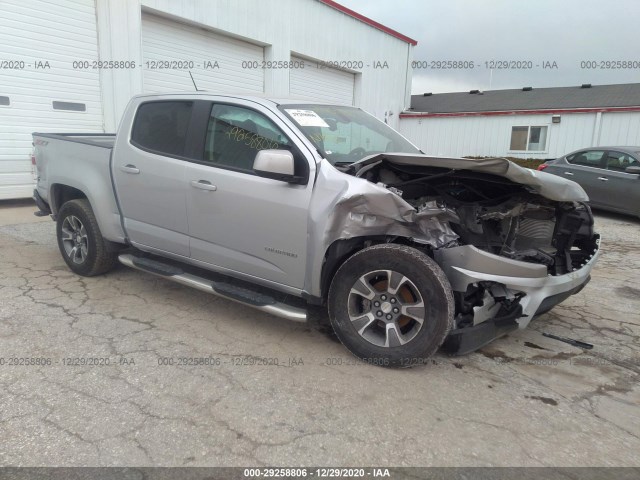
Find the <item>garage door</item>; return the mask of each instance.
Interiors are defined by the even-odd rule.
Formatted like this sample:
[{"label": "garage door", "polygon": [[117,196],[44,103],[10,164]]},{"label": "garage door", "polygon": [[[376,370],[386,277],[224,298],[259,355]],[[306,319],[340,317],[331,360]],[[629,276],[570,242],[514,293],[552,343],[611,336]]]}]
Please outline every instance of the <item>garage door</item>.
[{"label": "garage door", "polygon": [[263,47],[154,15],[143,14],[142,23],[143,75],[145,92],[160,92],[185,90],[192,91],[194,87],[188,71],[191,71],[198,88],[215,93],[262,93],[264,89],[264,74],[261,67],[264,56]]},{"label": "garage door", "polygon": [[0,59],[2,63],[0,89],[0,199],[28,197],[32,195],[34,181],[30,159],[32,147],[31,133],[35,131],[46,132],[60,132],[103,131],[99,76],[98,69],[79,69],[78,60],[90,67],[93,61],[98,60],[95,0],[60,0],[56,2],[36,0],[1,0],[0,5]]},{"label": "garage door", "polygon": [[306,68],[300,69],[292,69],[290,75],[290,94],[294,97],[318,100],[339,104],[353,105],[354,101],[354,90],[355,74],[332,68],[318,68],[318,64],[308,60],[304,60],[296,57],[291,57],[292,61],[297,62],[304,62]]}]

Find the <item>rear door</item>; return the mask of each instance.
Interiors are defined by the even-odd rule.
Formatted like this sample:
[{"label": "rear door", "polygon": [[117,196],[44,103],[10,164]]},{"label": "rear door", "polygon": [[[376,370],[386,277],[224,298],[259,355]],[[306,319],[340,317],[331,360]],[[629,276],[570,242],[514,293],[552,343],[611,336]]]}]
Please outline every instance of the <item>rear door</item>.
[{"label": "rear door", "polygon": [[114,181],[127,235],[134,244],[188,257],[189,253],[188,225],[186,210],[185,160],[190,154],[189,134],[194,102],[181,100],[151,101],[140,104],[136,113],[126,151],[118,148],[114,151],[113,166]]},{"label": "rear door", "polygon": [[[306,263],[308,209],[312,191],[312,180],[315,167],[302,152],[306,148],[284,122],[276,118],[265,108],[253,102],[238,100],[232,103],[212,103],[207,124],[203,155],[199,162],[193,161],[188,164],[186,176],[187,190],[187,204],[191,257],[224,270],[298,289],[303,287]],[[292,152],[296,161],[296,175],[308,176],[309,180],[306,185],[296,185],[256,176],[253,171],[253,162],[257,152],[264,149],[285,149]]]},{"label": "rear door", "polygon": [[600,187],[601,182],[597,179],[605,172],[605,150],[592,149],[594,150],[585,150],[566,157],[567,164],[560,164],[555,172],[558,175],[574,181],[580,184],[588,194],[591,204],[598,206],[602,206],[605,199],[602,191]]}]

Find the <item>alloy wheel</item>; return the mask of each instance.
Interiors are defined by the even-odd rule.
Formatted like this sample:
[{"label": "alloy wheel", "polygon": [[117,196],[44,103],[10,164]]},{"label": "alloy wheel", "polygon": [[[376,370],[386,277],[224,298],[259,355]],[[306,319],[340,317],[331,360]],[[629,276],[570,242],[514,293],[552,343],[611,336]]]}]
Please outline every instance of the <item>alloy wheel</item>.
[{"label": "alloy wheel", "polygon": [[61,227],[62,233],[62,244],[67,255],[75,264],[82,264],[88,256],[88,237],[84,226],[78,217],[69,214],[64,220]]},{"label": "alloy wheel", "polygon": [[409,278],[398,272],[391,270],[380,270],[369,272],[361,276],[354,284],[349,292],[348,305],[348,314],[353,326],[361,337],[378,347],[395,347],[404,345],[413,339],[422,328],[425,320],[425,303],[417,287]]}]

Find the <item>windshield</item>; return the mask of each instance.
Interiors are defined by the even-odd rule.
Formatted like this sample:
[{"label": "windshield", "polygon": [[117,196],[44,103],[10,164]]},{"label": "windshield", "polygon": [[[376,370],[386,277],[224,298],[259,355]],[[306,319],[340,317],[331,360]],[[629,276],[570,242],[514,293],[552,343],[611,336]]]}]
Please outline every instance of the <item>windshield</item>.
[{"label": "windshield", "polygon": [[422,153],[417,148],[392,129],[372,116],[357,108],[344,106],[301,104],[303,105],[280,105],[279,107],[298,127],[304,134],[316,147],[324,157],[334,165],[353,163],[371,155],[385,152],[406,153]]}]

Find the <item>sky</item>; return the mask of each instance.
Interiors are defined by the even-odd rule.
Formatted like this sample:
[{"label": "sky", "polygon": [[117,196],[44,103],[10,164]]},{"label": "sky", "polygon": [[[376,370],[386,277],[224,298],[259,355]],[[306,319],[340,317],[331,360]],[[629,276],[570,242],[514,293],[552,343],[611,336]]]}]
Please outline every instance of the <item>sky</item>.
[{"label": "sky", "polygon": [[[599,84],[640,83],[640,0],[425,0],[337,0],[341,4],[418,41],[412,57],[428,68],[413,70],[412,94],[466,91],[473,89],[486,90],[531,87],[535,88],[580,85],[584,83]],[[449,61],[473,63],[473,68],[459,69],[432,68],[432,61]],[[614,61],[628,61],[633,68],[625,68]]]}]

